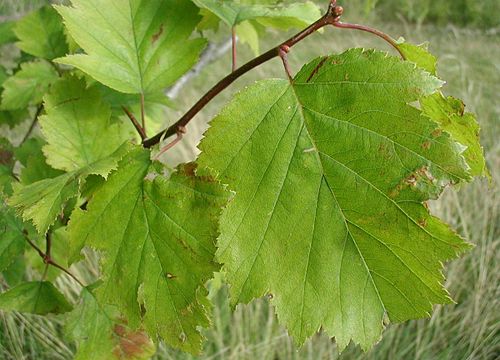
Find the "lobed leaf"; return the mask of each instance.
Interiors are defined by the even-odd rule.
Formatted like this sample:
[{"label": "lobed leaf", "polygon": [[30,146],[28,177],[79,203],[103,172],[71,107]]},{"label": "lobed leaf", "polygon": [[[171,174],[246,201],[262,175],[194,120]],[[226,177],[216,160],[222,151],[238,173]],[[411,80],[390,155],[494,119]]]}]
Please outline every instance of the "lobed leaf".
[{"label": "lobed leaf", "polygon": [[51,84],[55,82],[58,78],[58,74],[48,62],[42,61],[31,62],[22,64],[20,70],[12,76],[7,79],[3,84],[2,100],[0,109],[5,110],[21,110],[29,106],[41,103],[43,97],[48,90]]},{"label": "lobed leaf", "polygon": [[217,257],[224,265],[230,285],[233,303],[245,302],[268,293],[272,294],[278,317],[300,344],[321,328],[335,338],[341,351],[352,340],[366,350],[379,340],[387,318],[396,322],[429,316],[433,304],[444,304],[452,301],[443,286],[442,262],[456,257],[470,247],[444,223],[429,214],[423,202],[437,198],[446,186],[470,180],[472,174],[463,157],[464,148],[434,122],[411,104],[437,91],[443,82],[414,65],[377,51],[354,49],[341,54],[317,59],[304,67],[291,83],[284,80],[261,81],[241,93],[214,119],[201,144],[200,165],[214,168],[236,194],[222,215]]},{"label": "lobed leaf", "polygon": [[[466,147],[463,155],[467,163],[471,169],[471,175],[476,176],[490,176],[486,166],[483,149],[480,144],[479,137],[480,128],[478,123],[474,114],[465,112],[465,105],[461,100],[451,97],[446,97],[440,92],[419,100],[424,113],[439,125],[441,129],[449,134],[459,143]],[[427,44],[417,46],[406,42],[402,39],[398,42],[398,46],[408,60],[434,75],[437,73],[437,58],[428,51]]]},{"label": "lobed leaf", "polygon": [[61,175],[53,178],[44,179],[27,185],[19,184],[14,184],[14,193],[8,200],[8,204],[16,208],[18,212],[22,214],[23,219],[27,221],[31,220],[40,234],[45,234],[56,219],[62,212],[67,202],[72,199],[78,196],[82,184],[89,175],[95,174],[103,176],[107,174],[117,166],[118,162],[129,150],[129,144],[125,143],[110,155],[81,168]]},{"label": "lobed leaf", "polygon": [[206,44],[202,39],[189,39],[200,19],[194,6],[189,0],[72,0],[72,7],[56,6],[57,11],[61,14],[72,37],[87,54],[69,55],[56,61],[76,67],[105,85],[121,92],[135,94],[148,94],[164,88],[173,83],[188,70],[197,60],[200,52]]},{"label": "lobed leaf", "polygon": [[50,92],[45,98],[44,104],[46,115],[40,117],[41,130],[48,144],[43,149],[48,164],[57,169],[68,171],[72,171],[91,166],[91,173],[106,177],[116,165],[112,163],[108,166],[97,168],[96,164],[101,160],[108,157],[118,149],[124,142],[123,132],[118,124],[111,121],[111,108],[102,101],[99,90],[95,88],[86,88],[85,80],[73,78],[59,80],[52,88]]},{"label": "lobed leaf", "polygon": [[61,18],[51,6],[44,6],[37,10],[30,13],[15,24],[13,31],[19,40],[16,44],[20,49],[29,54],[37,57],[50,60],[64,55],[69,51],[65,40],[64,29]]}]

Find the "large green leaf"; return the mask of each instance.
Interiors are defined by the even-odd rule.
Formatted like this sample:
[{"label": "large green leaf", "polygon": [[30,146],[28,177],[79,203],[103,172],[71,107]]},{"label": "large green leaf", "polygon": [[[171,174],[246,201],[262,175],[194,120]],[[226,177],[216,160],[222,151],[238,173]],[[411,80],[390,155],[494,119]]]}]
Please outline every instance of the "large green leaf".
[{"label": "large green leaf", "polygon": [[57,80],[58,74],[48,62],[44,61],[36,61],[38,62],[25,63],[21,65],[21,70],[6,80],[3,84],[2,100],[0,108],[3,110],[12,110],[23,109],[30,105],[41,103],[43,97],[49,88],[51,84]]},{"label": "large green leaf", "polygon": [[61,17],[57,13],[51,6],[45,6],[29,14],[15,24],[14,33],[20,41],[16,44],[20,49],[29,54],[46,59],[51,60],[57,57],[65,55],[68,51]]},{"label": "large green leaf", "polygon": [[425,200],[437,198],[445,186],[472,179],[461,153],[465,149],[411,104],[436,91],[443,83],[415,65],[377,51],[354,49],[341,54],[317,59],[304,67],[291,84],[285,80],[262,81],[239,94],[213,122],[201,144],[200,166],[208,166],[221,173],[221,180],[237,193],[223,214],[217,255],[227,271],[234,303],[245,302],[268,293],[272,294],[278,316],[299,344],[321,328],[335,338],[341,350],[352,340],[367,349],[379,340],[386,319],[401,321],[428,316],[434,304],[450,303],[451,299],[443,287],[442,262],[453,258],[470,247],[446,225],[430,214],[424,205]]},{"label": "large green leaf", "polygon": [[72,307],[60,292],[50,282],[42,281],[40,282],[26,282],[16,286],[5,292],[0,294],[0,310],[9,311],[16,311],[41,315],[52,313],[58,314],[70,311]]},{"label": "large green leaf", "polygon": [[[58,170],[73,171],[88,166],[93,166],[92,173],[105,177],[116,166],[112,163],[108,164],[98,161],[111,155],[125,140],[119,124],[111,122],[111,108],[102,101],[99,90],[94,88],[87,89],[84,80],[71,78],[61,80],[55,84],[44,100],[46,115],[40,118],[41,129],[48,143],[43,149],[47,159],[47,163]],[[99,169],[95,167],[96,163],[104,166]]]},{"label": "large green leaf", "polygon": [[136,360],[143,359],[150,359],[154,354],[156,350],[155,346],[143,331],[134,331],[127,327],[123,320],[120,320],[120,314],[110,306],[101,306],[96,300],[91,289],[83,288],[80,304],[68,315],[65,325],[65,329],[68,335],[77,342],[77,346],[78,350],[75,356],[74,360],[89,360],[132,359]]},{"label": "large green leaf", "polygon": [[163,88],[173,83],[195,63],[205,43],[202,39],[189,39],[199,20],[196,7],[189,1],[185,0],[72,0],[72,7],[59,6],[55,7],[63,17],[70,34],[86,53],[68,56],[57,61],[77,67],[105,85],[122,92],[147,94]]},{"label": "large green leaf", "polygon": [[205,283],[219,267],[214,261],[218,217],[222,207],[226,202],[229,194],[211,175],[196,176],[192,164],[181,167],[167,179],[164,175],[157,174],[151,164],[149,151],[138,148],[129,154],[88,204],[88,211],[76,210],[69,225],[73,256],[77,255],[82,246],[87,245],[104,252],[103,273],[105,282],[96,290],[100,303],[116,305],[128,320],[131,327],[135,329],[143,320],[145,328],[153,338],[161,335],[169,345],[197,353],[201,348],[201,338],[197,326],[207,326],[209,321],[199,293]]}]

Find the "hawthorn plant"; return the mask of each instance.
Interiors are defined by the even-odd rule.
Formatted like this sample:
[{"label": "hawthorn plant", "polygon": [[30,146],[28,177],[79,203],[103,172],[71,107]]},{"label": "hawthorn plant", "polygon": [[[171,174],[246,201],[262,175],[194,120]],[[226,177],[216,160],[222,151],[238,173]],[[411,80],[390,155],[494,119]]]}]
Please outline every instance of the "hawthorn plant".
[{"label": "hawthorn plant", "polygon": [[[22,51],[12,67],[0,69],[2,129],[24,124],[27,134],[2,137],[0,152],[1,227],[0,232],[1,310],[56,316],[64,320],[67,335],[77,344],[78,359],[143,358],[153,354],[158,341],[194,354],[203,350],[202,328],[209,327],[211,310],[206,284],[218,272],[225,273],[233,305],[268,295],[280,321],[299,346],[320,329],[335,339],[340,351],[352,341],[367,351],[378,341],[387,323],[429,317],[434,304],[453,303],[443,284],[443,262],[454,259],[472,247],[427,209],[426,201],[438,198],[446,187],[468,183],[475,177],[488,176],[475,118],[458,99],[444,96],[436,70],[436,58],[424,47],[393,39],[377,29],[341,21],[343,8],[332,0],[323,14],[310,2],[280,4],[276,1],[164,0],[72,0],[69,6],[44,7],[13,23],[1,24],[0,44],[13,42]],[[162,109],[172,103],[163,93],[193,66],[217,29],[233,34],[232,69],[179,119],[155,134],[151,130],[163,122]],[[189,128],[189,122],[216,96],[238,78],[274,57],[283,60],[283,79],[264,79],[238,93],[212,122],[199,146],[201,153],[196,161],[170,168],[161,161]],[[339,54],[320,55],[293,75],[287,59],[296,44],[322,28],[361,30],[382,38],[394,48],[391,54],[379,50],[351,49]],[[268,28],[297,29],[296,35],[238,67],[236,37],[259,53],[259,38]],[[78,298],[67,299],[56,280],[67,276],[81,287]],[[83,277],[81,269],[98,256],[101,273]]]}]

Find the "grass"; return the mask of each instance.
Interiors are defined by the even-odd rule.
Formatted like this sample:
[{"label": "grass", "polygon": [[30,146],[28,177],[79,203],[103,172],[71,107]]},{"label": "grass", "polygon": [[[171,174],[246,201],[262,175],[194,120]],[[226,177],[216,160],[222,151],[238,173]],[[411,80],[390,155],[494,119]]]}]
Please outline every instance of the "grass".
[{"label": "grass", "polygon": [[[239,305],[234,313],[229,309],[225,287],[211,293],[215,301],[213,328],[206,331],[207,341],[204,356],[193,358],[161,345],[155,359],[259,359],[263,360],[314,359],[411,359],[434,360],[497,359],[500,355],[500,216],[499,212],[500,194],[497,185],[500,181],[500,151],[499,132],[500,104],[497,99],[500,92],[500,36],[449,27],[445,29],[429,26],[416,27],[404,23],[376,25],[395,36],[403,34],[413,42],[431,41],[431,50],[440,56],[440,74],[447,79],[446,93],[464,99],[469,110],[476,113],[483,129],[482,138],[494,182],[491,186],[485,181],[478,181],[457,191],[448,190],[440,200],[432,204],[433,212],[447,221],[460,233],[476,246],[470,253],[446,266],[447,286],[458,305],[437,306],[431,319],[390,325],[384,334],[383,340],[372,350],[365,354],[353,345],[339,355],[334,342],[320,333],[298,350],[277,321],[267,300],[259,299],[248,305]],[[0,313],[0,359],[71,359],[75,348],[64,340],[59,322],[56,318],[48,319],[14,313]],[[177,161],[192,159],[197,155],[194,148],[207,126],[207,122],[236,91],[260,78],[284,76],[280,61],[274,60],[235,83],[203,111],[190,126],[187,139],[168,155]],[[289,57],[296,72],[301,64],[318,55],[341,51],[352,46],[375,47],[390,50],[382,42],[365,34],[338,30],[326,30],[294,48]],[[216,81],[229,70],[229,58],[225,57],[210,65],[181,92],[178,101],[179,111],[169,111],[168,118],[173,121]],[[68,279],[60,277],[57,285],[69,296],[74,296],[76,288]],[[263,44],[263,49],[276,43],[285,35],[276,33]],[[249,53],[242,47],[240,62],[250,57]]]}]

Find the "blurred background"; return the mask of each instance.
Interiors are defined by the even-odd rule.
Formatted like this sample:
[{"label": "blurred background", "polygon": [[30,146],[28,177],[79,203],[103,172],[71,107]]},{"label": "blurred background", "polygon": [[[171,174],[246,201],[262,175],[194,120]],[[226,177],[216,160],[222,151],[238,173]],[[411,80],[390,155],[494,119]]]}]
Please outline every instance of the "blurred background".
[{"label": "blurred background", "polygon": [[[413,321],[403,324],[391,324],[385,332],[382,341],[367,354],[352,344],[342,354],[338,353],[334,341],[321,334],[316,335],[299,350],[278,323],[272,308],[264,298],[247,305],[239,305],[234,312],[229,308],[226,289],[219,276],[210,285],[210,295],[215,301],[213,327],[205,331],[207,338],[204,355],[193,358],[161,345],[156,359],[256,359],[263,360],[312,359],[421,359],[425,360],[500,359],[500,195],[498,188],[500,177],[500,21],[500,0],[346,0],[340,3],[345,7],[344,20],[363,23],[381,29],[395,38],[402,36],[414,43],[430,42],[430,50],[439,57],[439,75],[447,81],[445,93],[465,100],[468,111],[476,113],[482,129],[482,140],[493,181],[479,180],[458,190],[448,190],[440,200],[431,204],[434,213],[444,220],[477,247],[464,257],[446,265],[447,287],[458,305],[437,306],[430,320]],[[0,359],[72,359],[75,345],[65,339],[59,320],[14,313],[0,313]],[[215,38],[218,46],[213,59],[174,91],[176,108],[167,110],[165,125],[173,122],[218,80],[230,70],[230,55],[224,46],[229,32],[222,29]],[[392,51],[384,42],[368,34],[338,29],[327,29],[294,47],[289,56],[293,70],[297,72],[302,64],[319,55],[341,52],[349,47],[371,47]],[[242,87],[262,78],[285,76],[279,60],[273,60],[239,80],[217,98],[191,123],[187,138],[168,155],[173,162],[196,157],[196,146],[212,116]],[[31,10],[48,3],[48,0],[0,0],[0,22],[14,20]],[[267,50],[291,34],[272,32],[261,40],[261,50]],[[78,289],[70,280],[60,278],[57,285],[69,296],[74,296]],[[13,47],[0,47],[0,61],[6,62],[18,55]],[[246,45],[238,44],[239,64],[252,57],[253,53]],[[325,9],[329,0],[315,0]],[[21,126],[13,132],[25,133]]]}]

